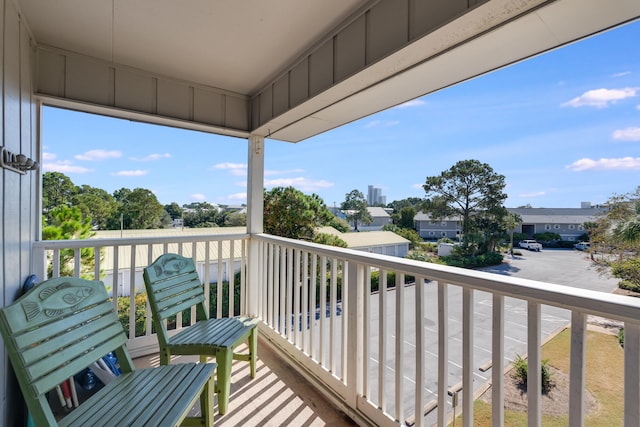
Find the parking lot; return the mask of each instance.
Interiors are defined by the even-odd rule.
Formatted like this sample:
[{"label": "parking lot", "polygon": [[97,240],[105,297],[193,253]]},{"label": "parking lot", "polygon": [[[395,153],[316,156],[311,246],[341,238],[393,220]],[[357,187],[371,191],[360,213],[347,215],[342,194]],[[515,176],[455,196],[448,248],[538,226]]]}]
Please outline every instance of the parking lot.
[{"label": "parking lot", "polygon": [[[601,273],[593,266],[587,253],[574,250],[560,249],[535,252],[522,250],[513,258],[506,256],[506,262],[499,266],[485,269],[489,272],[574,287],[578,293],[582,289],[610,292],[617,287],[617,279]],[[491,369],[479,369],[491,366],[492,294],[476,291],[474,297],[474,389],[478,390],[487,384],[491,377]],[[436,399],[438,334],[437,327],[437,287],[435,283],[426,283],[425,288],[425,326],[426,398],[426,402]],[[527,351],[527,302],[513,298],[505,298],[504,357],[506,366],[518,355],[525,355]],[[449,286],[449,387],[459,384],[462,379],[462,291],[460,287]],[[405,289],[405,350],[406,366],[412,366],[415,355],[414,293],[414,285]],[[541,322],[543,342],[569,325],[570,311],[555,307],[543,306]],[[415,382],[409,371],[405,378],[406,398],[404,405],[408,409],[413,407],[413,389]],[[377,330],[371,337],[372,359],[371,374],[376,378],[377,362]],[[371,301],[372,313],[377,313],[377,298],[374,294]],[[389,371],[387,381],[392,381],[394,366],[391,362],[387,367]],[[395,292],[390,292],[388,304],[392,308],[395,303]],[[392,338],[387,345],[387,354],[394,354]],[[435,412],[427,416],[427,425],[431,422]],[[375,315],[370,323],[375,324],[379,321]]]}]

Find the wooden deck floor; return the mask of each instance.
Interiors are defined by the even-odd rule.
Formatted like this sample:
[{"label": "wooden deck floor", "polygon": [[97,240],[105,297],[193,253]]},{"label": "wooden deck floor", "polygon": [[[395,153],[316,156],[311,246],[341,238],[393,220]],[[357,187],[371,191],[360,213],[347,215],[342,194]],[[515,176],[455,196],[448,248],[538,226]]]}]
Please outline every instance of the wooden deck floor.
[{"label": "wooden deck floor", "polygon": [[[232,375],[231,393],[228,411],[223,415],[217,414],[217,402],[215,421],[216,427],[236,426],[354,426],[353,421],[331,404],[320,394],[301,376],[293,369],[274,351],[260,339],[259,346],[256,378],[250,378],[249,363],[234,361]],[[159,366],[159,355],[151,355],[133,360],[137,367]],[[172,359],[172,364],[188,361],[197,361],[197,357],[178,356]]]}]

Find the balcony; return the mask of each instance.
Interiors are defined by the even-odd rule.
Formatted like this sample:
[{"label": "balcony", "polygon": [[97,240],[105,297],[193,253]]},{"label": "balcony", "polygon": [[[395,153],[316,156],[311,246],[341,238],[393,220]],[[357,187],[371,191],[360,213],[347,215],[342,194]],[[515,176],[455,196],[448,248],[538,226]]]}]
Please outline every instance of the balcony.
[{"label": "balcony", "polygon": [[[142,284],[141,269],[162,253],[173,252],[195,257],[205,286],[213,286],[215,297],[217,315],[249,314],[261,318],[259,357],[264,358],[256,380],[247,381],[247,370],[240,365],[234,366],[234,388],[231,400],[231,413],[217,419],[219,425],[264,421],[280,414],[286,422],[304,423],[334,415],[330,424],[343,420],[340,411],[359,424],[393,426],[410,424],[446,426],[453,414],[450,392],[459,390],[457,413],[464,412],[463,425],[472,426],[473,400],[491,382],[493,425],[504,425],[504,372],[514,354],[527,354],[530,368],[528,400],[528,425],[541,425],[541,344],[552,331],[571,325],[569,424],[583,426],[585,414],[586,329],[587,317],[593,315],[622,322],[625,328],[623,400],[625,426],[638,426],[640,417],[640,300],[623,296],[556,285],[313,244],[262,234],[240,234],[233,234],[34,242],[33,251],[43,278],[48,269],[55,276],[61,271],[61,252],[72,250],[74,275],[86,274],[82,248],[92,248],[101,255],[87,273],[103,280],[116,297],[130,298],[129,319],[135,319],[135,296]],[[129,348],[140,364],[153,364],[156,346],[148,310],[145,317],[128,323]],[[299,399],[298,374],[314,385],[313,397]],[[337,411],[314,409],[320,393]],[[222,282],[235,275],[236,286],[225,289]],[[273,398],[274,410],[265,399],[265,394]]]}]

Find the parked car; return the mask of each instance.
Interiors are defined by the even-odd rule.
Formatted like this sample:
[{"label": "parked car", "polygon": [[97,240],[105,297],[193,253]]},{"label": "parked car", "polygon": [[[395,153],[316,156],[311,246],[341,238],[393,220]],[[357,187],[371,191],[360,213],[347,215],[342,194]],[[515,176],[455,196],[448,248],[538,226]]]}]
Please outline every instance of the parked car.
[{"label": "parked car", "polygon": [[533,251],[541,251],[543,245],[535,240],[524,240],[519,242],[519,247],[522,248]]},{"label": "parked car", "polygon": [[590,249],[590,243],[588,242],[579,242],[574,245],[574,248],[581,251],[586,251]]}]

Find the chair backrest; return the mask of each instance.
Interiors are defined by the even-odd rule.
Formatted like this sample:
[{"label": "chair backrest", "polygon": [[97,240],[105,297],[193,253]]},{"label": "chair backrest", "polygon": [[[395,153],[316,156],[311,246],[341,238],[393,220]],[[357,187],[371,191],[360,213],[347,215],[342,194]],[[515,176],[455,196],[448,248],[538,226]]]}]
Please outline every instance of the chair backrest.
[{"label": "chair backrest", "polygon": [[166,345],[167,339],[167,334],[164,320],[196,305],[196,314],[199,319],[208,319],[208,314],[204,304],[205,300],[204,287],[199,278],[193,259],[174,254],[164,254],[159,257],[150,265],[143,270],[143,276],[156,331],[160,340]]},{"label": "chair backrest", "polygon": [[103,283],[76,278],[62,277],[42,282],[10,305],[0,310],[0,330],[19,384],[34,419],[54,426],[56,422],[44,394],[111,351],[116,351],[122,372],[129,372],[134,369],[132,361],[125,347],[126,337]]}]

